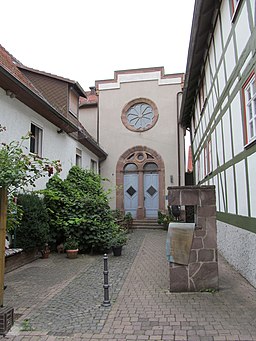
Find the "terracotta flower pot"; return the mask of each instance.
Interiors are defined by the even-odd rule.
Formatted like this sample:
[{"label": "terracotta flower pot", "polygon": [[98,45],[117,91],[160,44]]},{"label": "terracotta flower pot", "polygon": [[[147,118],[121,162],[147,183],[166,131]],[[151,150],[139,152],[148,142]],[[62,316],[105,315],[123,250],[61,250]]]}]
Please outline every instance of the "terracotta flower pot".
[{"label": "terracotta flower pot", "polygon": [[74,250],[66,250],[67,256],[67,258],[72,259],[78,258],[77,257],[78,253],[78,249]]}]

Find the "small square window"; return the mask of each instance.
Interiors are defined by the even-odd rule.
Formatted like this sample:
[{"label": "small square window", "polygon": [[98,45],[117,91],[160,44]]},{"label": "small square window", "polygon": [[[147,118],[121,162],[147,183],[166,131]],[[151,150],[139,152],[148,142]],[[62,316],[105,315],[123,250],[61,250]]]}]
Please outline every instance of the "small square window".
[{"label": "small square window", "polygon": [[30,148],[30,152],[36,154],[41,157],[42,155],[42,137],[43,133],[42,129],[35,125],[36,124],[31,123],[31,127]]}]

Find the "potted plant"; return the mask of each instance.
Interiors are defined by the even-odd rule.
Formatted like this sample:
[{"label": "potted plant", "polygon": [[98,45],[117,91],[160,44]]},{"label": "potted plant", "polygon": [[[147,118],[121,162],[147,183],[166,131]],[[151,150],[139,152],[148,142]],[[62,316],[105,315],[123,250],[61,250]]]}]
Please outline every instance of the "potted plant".
[{"label": "potted plant", "polygon": [[49,243],[45,243],[44,247],[42,248],[44,249],[41,249],[42,258],[45,259],[49,258],[50,252],[50,248],[48,244]]},{"label": "potted plant", "polygon": [[77,255],[79,250],[78,248],[79,244],[77,240],[78,239],[72,238],[74,237],[69,236],[64,244],[64,248],[65,248],[67,254],[67,258],[73,259],[77,258]]},{"label": "potted plant", "polygon": [[110,242],[111,243],[110,247],[111,246],[114,256],[121,256],[122,250],[123,245],[125,245],[127,241],[127,233],[124,231],[120,229],[121,230],[116,231],[113,235]]},{"label": "potted plant", "polygon": [[124,217],[124,223],[125,227],[129,230],[131,227],[132,229],[133,219],[132,214],[129,212],[127,212]]}]

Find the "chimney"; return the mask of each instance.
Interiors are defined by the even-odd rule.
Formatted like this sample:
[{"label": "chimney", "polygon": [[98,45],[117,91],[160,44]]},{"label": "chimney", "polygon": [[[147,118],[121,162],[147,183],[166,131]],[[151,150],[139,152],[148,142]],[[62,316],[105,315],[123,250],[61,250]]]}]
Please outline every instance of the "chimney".
[{"label": "chimney", "polygon": [[89,88],[91,92],[91,94],[96,95],[96,87],[94,86],[93,86],[89,87]]}]

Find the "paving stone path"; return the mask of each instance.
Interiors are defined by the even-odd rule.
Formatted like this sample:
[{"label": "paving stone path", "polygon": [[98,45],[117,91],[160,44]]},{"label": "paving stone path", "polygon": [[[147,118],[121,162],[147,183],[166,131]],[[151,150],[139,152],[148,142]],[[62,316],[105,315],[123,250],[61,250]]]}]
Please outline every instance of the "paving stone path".
[{"label": "paving stone path", "polygon": [[[251,286],[220,257],[219,267],[220,273],[220,291],[215,293],[171,293],[167,290],[169,285],[168,274],[168,266],[165,255],[165,242],[166,232],[161,230],[146,230],[130,233],[130,240],[121,257],[114,257],[109,254],[109,266],[111,289],[110,294],[112,306],[104,309],[101,305],[103,298],[103,290],[102,286],[103,266],[102,256],[81,256],[76,260],[67,260],[64,255],[51,255],[50,260],[39,260],[24,267],[7,274],[5,279],[8,286],[5,297],[5,305],[14,305],[16,314],[21,314],[15,325],[7,335],[5,339],[17,341],[62,341],[66,340],[75,341],[94,341],[98,340],[109,341],[144,340],[187,341],[217,341],[238,340],[243,341],[256,340],[256,290]],[[20,331],[21,323],[26,317],[35,331]]]}]

